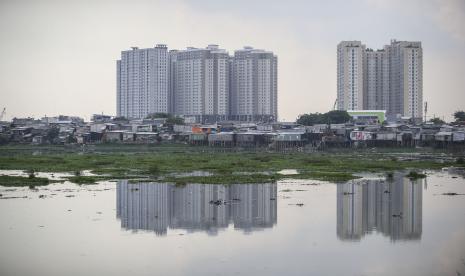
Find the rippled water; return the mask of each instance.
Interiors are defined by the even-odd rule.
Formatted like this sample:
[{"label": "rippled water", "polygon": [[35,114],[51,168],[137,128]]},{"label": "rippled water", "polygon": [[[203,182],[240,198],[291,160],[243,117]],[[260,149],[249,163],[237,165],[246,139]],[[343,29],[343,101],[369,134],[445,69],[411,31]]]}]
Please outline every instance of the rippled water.
[{"label": "rippled water", "polygon": [[465,178],[445,172],[430,172],[426,179],[411,181],[397,174],[389,181],[372,176],[342,184],[336,184],[307,180],[287,180],[272,184],[208,185],[189,184],[182,186],[150,183],[106,182],[97,185],[79,186],[70,183],[54,184],[36,189],[0,187],[0,275],[465,275],[465,195],[446,196],[442,194],[450,192],[465,194]]}]

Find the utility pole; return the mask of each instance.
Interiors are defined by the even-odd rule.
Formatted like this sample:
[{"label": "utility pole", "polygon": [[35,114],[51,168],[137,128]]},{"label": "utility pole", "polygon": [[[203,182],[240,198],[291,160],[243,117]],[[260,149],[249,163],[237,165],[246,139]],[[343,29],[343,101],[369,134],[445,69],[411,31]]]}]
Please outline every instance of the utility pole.
[{"label": "utility pole", "polygon": [[428,106],[427,102],[425,102],[424,107],[424,122],[425,124],[427,120],[427,116]]}]

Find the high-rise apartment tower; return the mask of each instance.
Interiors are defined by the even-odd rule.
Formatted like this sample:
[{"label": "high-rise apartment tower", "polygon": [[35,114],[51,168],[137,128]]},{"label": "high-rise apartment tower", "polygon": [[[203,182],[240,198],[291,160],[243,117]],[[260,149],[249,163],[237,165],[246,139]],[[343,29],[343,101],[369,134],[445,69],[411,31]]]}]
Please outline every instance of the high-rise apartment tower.
[{"label": "high-rise apartment tower", "polygon": [[385,110],[388,118],[393,119],[401,116],[410,117],[418,120],[422,118],[423,91],[422,86],[422,48],[420,42],[398,41],[392,40],[390,45],[386,45],[382,50],[367,49],[360,41],[344,41],[338,44],[337,51],[337,106],[339,110]]},{"label": "high-rise apartment tower", "polygon": [[143,118],[149,114],[161,112],[165,113],[169,112],[170,101],[169,88],[169,71],[168,54],[166,45],[158,44],[155,48],[139,49],[133,46],[132,50],[122,51],[121,55],[121,59],[117,61],[117,116],[123,116],[129,118]]}]

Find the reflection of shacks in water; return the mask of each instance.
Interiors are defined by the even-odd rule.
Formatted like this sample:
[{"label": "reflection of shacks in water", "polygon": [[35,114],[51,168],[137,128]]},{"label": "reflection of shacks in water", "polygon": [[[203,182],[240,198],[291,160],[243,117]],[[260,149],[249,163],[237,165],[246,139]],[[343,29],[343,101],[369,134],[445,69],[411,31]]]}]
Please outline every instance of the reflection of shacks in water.
[{"label": "reflection of shacks in water", "polygon": [[[277,205],[276,201],[277,189],[276,184],[252,184],[222,185],[188,184],[179,188],[175,184],[161,183],[143,183],[131,184],[126,181],[119,181],[117,185],[117,216],[121,221],[121,226],[125,229],[154,231],[158,235],[165,235],[168,228],[175,229],[185,229],[191,232],[200,230],[215,235],[219,229],[228,227],[230,223],[234,223],[234,228],[248,232],[273,227],[277,221]],[[212,202],[219,202],[222,204],[212,204]]]},{"label": "reflection of shacks in water", "polygon": [[337,185],[337,235],[340,240],[360,240],[366,233],[370,233],[376,231],[390,237],[392,241],[403,240],[416,240],[421,239],[422,229],[422,180],[413,181],[403,177],[401,174],[395,174],[394,178],[390,181],[376,180],[356,180],[343,184]]}]

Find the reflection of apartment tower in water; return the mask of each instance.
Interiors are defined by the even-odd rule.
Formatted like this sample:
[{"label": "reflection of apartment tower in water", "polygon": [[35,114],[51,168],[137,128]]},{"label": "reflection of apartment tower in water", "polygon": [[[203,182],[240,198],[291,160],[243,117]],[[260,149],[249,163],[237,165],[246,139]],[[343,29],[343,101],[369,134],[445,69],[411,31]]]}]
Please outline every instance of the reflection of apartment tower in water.
[{"label": "reflection of apartment tower in water", "polygon": [[231,185],[231,199],[241,199],[242,203],[233,205],[231,209],[232,220],[234,221],[234,227],[238,229],[243,229],[248,232],[257,229],[271,227],[276,223],[277,215],[277,209],[276,200],[271,200],[272,198],[276,198],[277,190],[277,186],[272,184],[258,185],[244,185]]},{"label": "reflection of apartment tower in water", "polygon": [[352,181],[348,183],[338,185],[337,190],[337,234],[340,239],[345,240],[360,240],[365,234],[376,231],[390,237],[392,241],[420,239],[422,232],[422,185],[421,181],[412,181],[400,175],[396,175],[391,183],[379,180],[370,180]]},{"label": "reflection of apartment tower in water", "polygon": [[[209,202],[229,198],[229,190],[226,186],[218,185],[187,185],[186,187],[182,188],[171,187],[171,196],[170,215],[171,219],[170,228],[177,229],[184,229],[190,231],[202,230],[207,231],[211,234],[216,234],[218,229],[227,227],[229,223],[229,209],[224,205],[217,206],[213,207]],[[150,184],[154,185],[158,184]]]},{"label": "reflection of apartment tower in water", "polygon": [[[337,229],[338,235],[346,238],[347,239],[360,239],[363,234],[362,205],[362,186],[351,183],[346,184],[337,186],[337,208],[338,212],[337,219]],[[340,198],[340,194],[345,195]]]},{"label": "reflection of apartment tower in water", "polygon": [[[234,227],[248,232],[254,230],[273,227],[277,220],[277,205],[275,200],[277,193],[276,184],[230,185],[232,186],[189,184],[183,187],[177,187],[171,184],[161,184],[149,183],[129,184],[125,181],[120,181],[117,186],[117,217],[121,219],[122,228],[137,230],[150,230],[162,235],[166,234],[168,228],[175,229],[183,229],[190,232],[199,231],[206,231],[210,234],[215,234],[220,230],[228,227],[230,223],[234,223]],[[218,200],[226,201],[226,204],[216,205],[209,202]]]},{"label": "reflection of apartment tower in water", "polygon": [[154,231],[158,235],[165,235],[170,221],[169,213],[169,192],[170,186],[167,184],[151,185],[131,184],[126,181],[119,181],[117,188],[117,217],[121,219],[121,226],[126,229],[137,229]]}]

